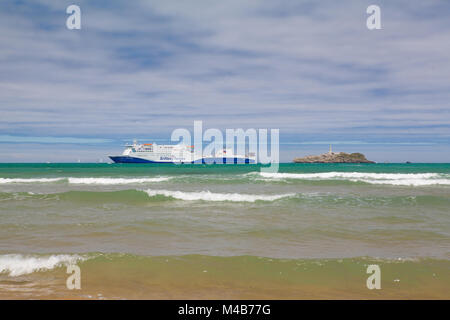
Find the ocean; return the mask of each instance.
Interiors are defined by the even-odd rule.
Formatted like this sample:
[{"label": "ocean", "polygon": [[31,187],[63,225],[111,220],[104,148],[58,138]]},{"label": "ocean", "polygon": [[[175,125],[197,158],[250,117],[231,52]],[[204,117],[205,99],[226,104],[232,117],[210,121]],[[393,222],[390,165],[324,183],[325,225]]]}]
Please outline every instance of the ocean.
[{"label": "ocean", "polygon": [[[281,164],[278,173],[261,173],[259,165],[81,164],[0,164],[0,298],[17,299],[312,299],[450,299],[450,164]],[[366,285],[368,265],[379,265],[381,273],[381,289],[369,290]],[[81,289],[69,290],[66,285],[67,266],[76,264],[80,269]]]}]

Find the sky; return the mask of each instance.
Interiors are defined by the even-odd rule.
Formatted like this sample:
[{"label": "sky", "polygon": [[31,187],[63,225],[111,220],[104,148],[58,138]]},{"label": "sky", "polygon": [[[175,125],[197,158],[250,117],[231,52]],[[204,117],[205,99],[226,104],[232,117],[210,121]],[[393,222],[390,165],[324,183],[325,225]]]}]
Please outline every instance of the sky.
[{"label": "sky", "polygon": [[[172,130],[179,128],[193,129],[193,120],[202,120],[205,128],[280,129],[280,161],[290,161],[293,157],[327,152],[329,142],[335,151],[362,152],[370,159],[380,162],[450,162],[450,1],[384,0],[303,1],[299,0],[208,0],[62,1],[46,0],[24,1],[1,0],[0,8],[0,162],[86,162],[107,161],[107,155],[122,153],[124,143],[136,138],[146,142],[169,143]],[[66,29],[66,9],[71,3],[81,7],[81,30]],[[370,30],[366,27],[367,7],[373,3],[381,7],[381,30]]]}]

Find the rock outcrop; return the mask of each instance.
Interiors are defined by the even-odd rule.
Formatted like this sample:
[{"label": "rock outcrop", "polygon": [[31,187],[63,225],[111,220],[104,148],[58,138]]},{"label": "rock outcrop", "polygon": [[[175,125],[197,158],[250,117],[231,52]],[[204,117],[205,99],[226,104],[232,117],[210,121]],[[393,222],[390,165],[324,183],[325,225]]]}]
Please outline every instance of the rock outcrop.
[{"label": "rock outcrop", "polygon": [[359,153],[353,153],[349,154],[344,152],[335,153],[333,152],[329,152],[321,155],[314,155],[308,156],[301,158],[295,158],[292,162],[299,163],[376,163],[373,161],[367,160],[363,154]]}]

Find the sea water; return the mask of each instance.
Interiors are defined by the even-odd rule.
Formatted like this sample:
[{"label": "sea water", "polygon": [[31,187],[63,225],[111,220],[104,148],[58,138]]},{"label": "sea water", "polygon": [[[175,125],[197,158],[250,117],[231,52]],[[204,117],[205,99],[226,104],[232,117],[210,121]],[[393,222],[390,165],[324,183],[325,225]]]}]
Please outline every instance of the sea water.
[{"label": "sea water", "polygon": [[[450,164],[281,164],[278,173],[263,173],[258,165],[86,164],[0,164],[0,298],[98,298],[102,299],[145,298],[426,298],[450,299]],[[366,287],[367,265],[380,265],[382,290],[370,290]],[[67,265],[79,265],[81,272],[81,290],[70,290],[66,287]]]}]

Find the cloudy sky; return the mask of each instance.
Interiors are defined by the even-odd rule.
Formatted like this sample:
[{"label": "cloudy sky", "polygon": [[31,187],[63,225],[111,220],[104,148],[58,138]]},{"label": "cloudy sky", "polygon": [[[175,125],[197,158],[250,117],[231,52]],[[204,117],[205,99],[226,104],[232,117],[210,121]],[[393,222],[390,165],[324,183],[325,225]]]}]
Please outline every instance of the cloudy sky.
[{"label": "cloudy sky", "polygon": [[[327,151],[330,142],[336,151],[362,152],[375,161],[393,161],[450,162],[450,1],[384,0],[303,1],[299,0],[242,0],[74,1],[46,0],[24,1],[2,0],[0,4],[0,153],[2,162],[33,161],[97,161],[112,153],[121,153],[123,142],[138,138],[150,142],[167,142],[173,129],[183,127],[192,130],[193,120],[203,120],[204,127],[227,128],[280,128],[282,161],[289,161],[294,156]],[[368,30],[366,9],[371,3],[381,6],[382,30]],[[81,7],[81,30],[68,30],[66,8],[73,3]]]}]

